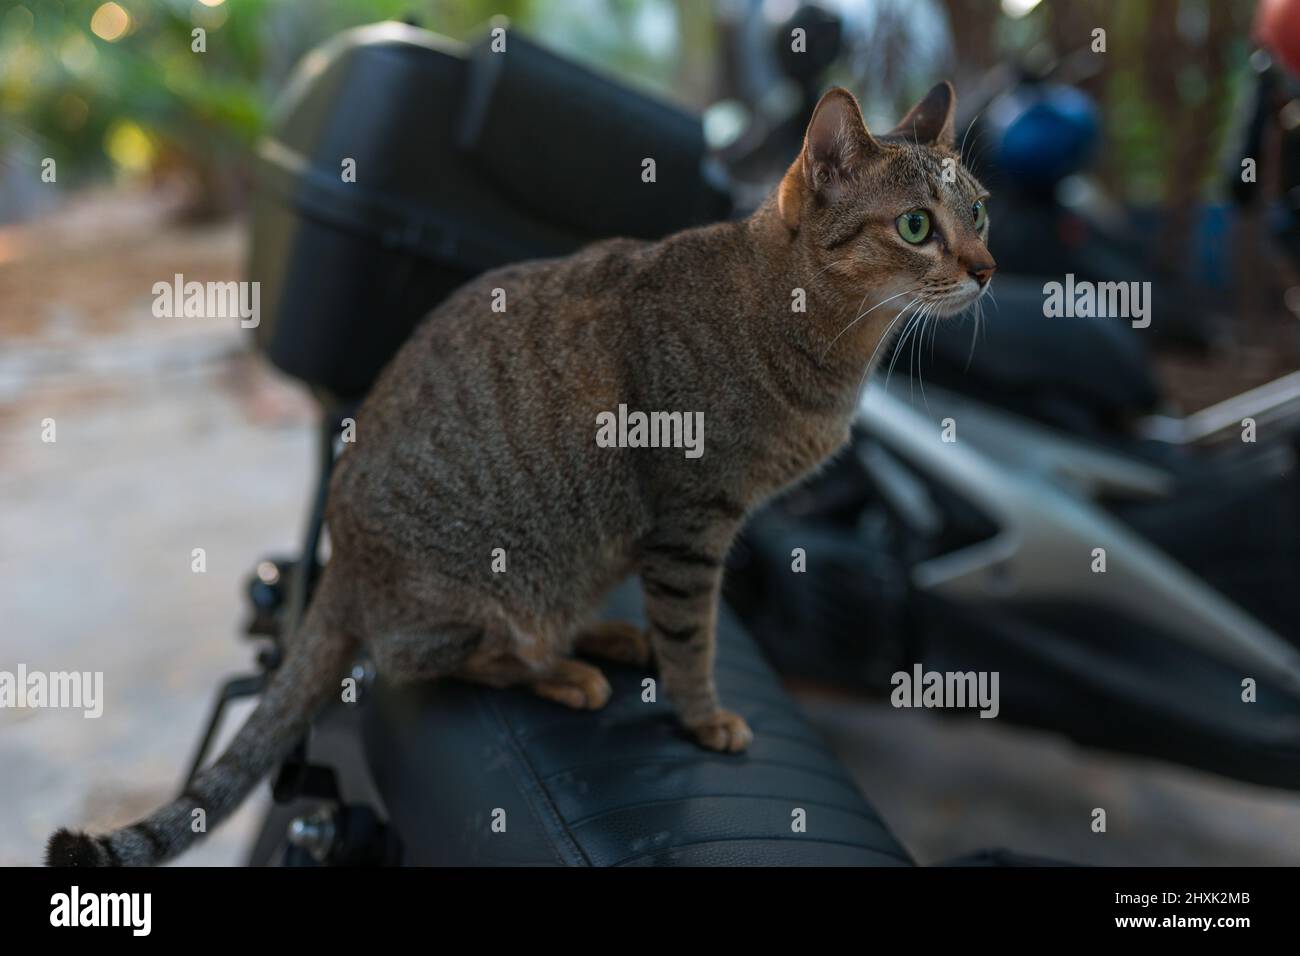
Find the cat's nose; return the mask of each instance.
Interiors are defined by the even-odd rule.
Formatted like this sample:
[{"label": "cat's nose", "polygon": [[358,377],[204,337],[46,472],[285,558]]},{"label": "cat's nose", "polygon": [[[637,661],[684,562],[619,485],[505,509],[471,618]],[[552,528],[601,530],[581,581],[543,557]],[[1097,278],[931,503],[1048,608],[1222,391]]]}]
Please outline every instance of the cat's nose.
[{"label": "cat's nose", "polygon": [[968,274],[978,283],[981,288],[987,285],[996,270],[996,263],[991,259],[986,261],[969,264],[967,268]]}]

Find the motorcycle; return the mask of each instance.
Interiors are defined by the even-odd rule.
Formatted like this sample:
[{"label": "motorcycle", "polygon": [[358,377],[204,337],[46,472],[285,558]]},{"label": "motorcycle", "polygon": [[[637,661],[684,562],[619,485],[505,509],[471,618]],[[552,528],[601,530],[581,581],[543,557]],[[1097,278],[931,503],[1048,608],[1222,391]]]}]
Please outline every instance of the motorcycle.
[{"label": "motorcycle", "polygon": [[[1276,389],[1174,424],[1156,415],[1160,399],[1141,343],[1116,320],[1045,320],[1040,279],[998,278],[998,312],[972,355],[969,324],[935,327],[922,395],[906,375],[867,388],[850,449],[820,475],[751,519],[730,561],[719,633],[719,690],[742,703],[759,739],[745,761],[725,761],[692,748],[659,704],[643,709],[635,669],[613,668],[614,702],[599,716],[566,714],[526,695],[445,683],[418,689],[389,687],[364,658],[354,669],[355,700],[333,706],[280,770],[252,862],[309,865],[408,863],[504,864],[909,863],[911,858],[786,697],[780,676],[807,676],[876,695],[920,661],[928,670],[1000,672],[1003,718],[1056,730],[1091,745],[1161,757],[1280,787],[1300,784],[1300,655],[1294,587],[1297,518],[1295,394]],[[707,152],[700,120],[585,70],[512,34],[506,52],[456,44],[408,25],[381,24],[342,34],[304,62],[283,96],[261,147],[249,273],[263,288],[259,345],[274,364],[312,387],[323,405],[317,480],[300,555],[262,561],[249,585],[261,670],[223,686],[190,774],[202,766],[228,701],[259,692],[304,611],[324,555],[323,503],[341,432],[374,377],[424,314],[474,274],[518,259],[565,254],[609,234],[652,237],[744,210],[722,164]],[[1206,454],[1196,446],[1242,416],[1256,418],[1263,440]],[[791,812],[809,803],[825,813],[817,840],[789,840]],[[656,158],[657,189],[634,189],[644,156]],[[635,592],[620,590],[610,611],[637,618]],[[790,554],[802,547],[816,573],[790,574]],[[1024,858],[987,853],[969,863],[1016,864]],[[360,174],[350,183],[338,170],[349,159]]]}]

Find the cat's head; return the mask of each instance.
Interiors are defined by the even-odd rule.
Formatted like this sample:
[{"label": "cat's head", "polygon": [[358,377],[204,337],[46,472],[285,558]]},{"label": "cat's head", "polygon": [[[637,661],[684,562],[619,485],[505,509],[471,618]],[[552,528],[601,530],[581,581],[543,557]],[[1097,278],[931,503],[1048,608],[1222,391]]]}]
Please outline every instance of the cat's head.
[{"label": "cat's head", "polygon": [[795,235],[805,267],[813,269],[819,290],[844,299],[850,308],[862,300],[869,306],[889,296],[899,296],[881,313],[894,313],[911,302],[940,316],[958,314],[983,294],[996,267],[986,244],[989,229],[986,191],[962,165],[954,146],[955,93],[949,83],[937,84],[889,133],[875,137],[868,131],[856,100],[846,89],[834,88],[821,98],[808,125],[803,150],[782,180],[776,197],[780,218]]}]

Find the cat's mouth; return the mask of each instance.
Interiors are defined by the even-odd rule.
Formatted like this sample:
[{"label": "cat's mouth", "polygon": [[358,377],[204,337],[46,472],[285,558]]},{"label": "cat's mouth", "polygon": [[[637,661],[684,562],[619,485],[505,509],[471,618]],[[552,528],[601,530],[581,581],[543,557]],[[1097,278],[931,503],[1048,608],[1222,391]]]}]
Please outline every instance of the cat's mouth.
[{"label": "cat's mouth", "polygon": [[935,312],[939,317],[946,318],[957,316],[968,310],[978,302],[990,288],[989,284],[981,285],[972,279],[968,279],[954,292],[938,300]]}]

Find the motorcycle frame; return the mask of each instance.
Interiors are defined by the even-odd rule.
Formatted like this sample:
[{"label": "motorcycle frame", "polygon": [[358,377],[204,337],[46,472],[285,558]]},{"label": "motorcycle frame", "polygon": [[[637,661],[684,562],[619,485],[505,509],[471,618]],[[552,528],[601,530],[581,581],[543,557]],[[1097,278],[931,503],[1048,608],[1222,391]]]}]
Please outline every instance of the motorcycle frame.
[{"label": "motorcycle frame", "polygon": [[[910,572],[915,588],[969,606],[1012,606],[1031,601],[1082,600],[1153,625],[1183,644],[1276,682],[1289,697],[1300,703],[1300,650],[1110,515],[1095,499],[1103,493],[1142,498],[1168,495],[1174,478],[1160,469],[1090,445],[953,392],[930,386],[923,411],[883,386],[872,384],[864,391],[856,423],[915,469],[960,492],[990,517],[999,529],[992,537],[918,563]],[[883,486],[895,488],[892,497],[909,503],[899,511],[919,532],[933,526],[936,508],[920,480],[904,472],[873,470]],[[1107,573],[1092,573],[1088,562],[1095,548],[1105,548]],[[944,427],[960,428],[959,440],[942,441]]]}]

